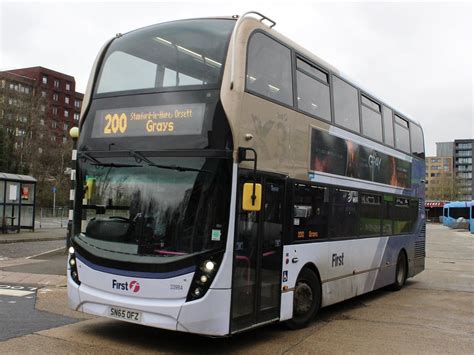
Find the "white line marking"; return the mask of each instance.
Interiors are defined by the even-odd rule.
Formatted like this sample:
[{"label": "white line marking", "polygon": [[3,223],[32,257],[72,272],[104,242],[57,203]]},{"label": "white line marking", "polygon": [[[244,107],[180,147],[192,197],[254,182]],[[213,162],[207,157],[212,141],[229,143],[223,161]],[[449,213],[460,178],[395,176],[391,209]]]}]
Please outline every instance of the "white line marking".
[{"label": "white line marking", "polygon": [[9,304],[13,304],[17,302],[15,301],[8,301]]},{"label": "white line marking", "polygon": [[6,289],[0,289],[0,295],[10,296],[21,297],[29,295],[35,293],[30,291],[25,291]]},{"label": "white line marking", "polygon": [[62,249],[64,249],[65,251],[65,246],[51,250],[35,255],[26,257],[25,259],[29,259],[37,257],[50,253],[61,250]]}]

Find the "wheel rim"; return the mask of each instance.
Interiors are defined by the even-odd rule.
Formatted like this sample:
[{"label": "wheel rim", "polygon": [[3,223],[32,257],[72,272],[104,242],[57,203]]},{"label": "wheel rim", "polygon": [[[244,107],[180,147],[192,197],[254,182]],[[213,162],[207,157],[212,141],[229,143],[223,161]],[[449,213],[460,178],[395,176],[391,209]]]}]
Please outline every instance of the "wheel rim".
[{"label": "wheel rim", "polygon": [[301,315],[305,314],[309,312],[312,306],[313,300],[313,291],[311,287],[306,282],[302,281],[297,283],[294,293],[294,311],[296,315]]}]

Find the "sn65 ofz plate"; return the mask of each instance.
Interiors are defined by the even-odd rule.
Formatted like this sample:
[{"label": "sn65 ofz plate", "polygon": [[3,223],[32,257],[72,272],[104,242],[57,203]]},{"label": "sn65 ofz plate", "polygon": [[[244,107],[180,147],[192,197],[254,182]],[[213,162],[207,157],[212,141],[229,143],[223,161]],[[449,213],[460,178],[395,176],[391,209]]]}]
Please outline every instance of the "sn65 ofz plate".
[{"label": "sn65 ofz plate", "polygon": [[134,322],[141,322],[142,314],[143,313],[119,307],[112,306],[110,307],[109,308],[109,316],[117,319],[126,320]]}]

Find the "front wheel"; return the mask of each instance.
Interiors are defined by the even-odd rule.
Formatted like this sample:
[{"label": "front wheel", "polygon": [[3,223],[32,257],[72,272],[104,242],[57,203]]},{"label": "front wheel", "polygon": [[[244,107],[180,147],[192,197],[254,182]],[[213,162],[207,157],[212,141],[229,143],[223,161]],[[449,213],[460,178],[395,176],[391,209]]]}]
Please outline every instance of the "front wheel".
[{"label": "front wheel", "polygon": [[407,275],[407,258],[405,252],[402,250],[399,254],[397,261],[395,276],[395,281],[392,285],[392,289],[396,291],[400,290],[404,285],[406,281]]},{"label": "front wheel", "polygon": [[306,327],[314,317],[320,308],[321,302],[321,285],[319,280],[315,273],[309,269],[304,268],[298,276],[294,290],[293,309],[293,318],[285,323],[291,329],[298,329]]}]

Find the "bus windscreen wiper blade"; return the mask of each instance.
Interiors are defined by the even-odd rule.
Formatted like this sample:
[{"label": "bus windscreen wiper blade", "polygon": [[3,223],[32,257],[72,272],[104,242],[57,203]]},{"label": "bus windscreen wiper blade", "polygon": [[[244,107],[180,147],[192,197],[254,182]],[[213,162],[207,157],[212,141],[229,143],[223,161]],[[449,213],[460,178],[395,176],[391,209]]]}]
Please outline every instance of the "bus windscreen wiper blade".
[{"label": "bus windscreen wiper blade", "polygon": [[85,158],[90,161],[91,161],[93,166],[108,167],[118,167],[116,168],[125,167],[142,167],[142,165],[136,164],[132,164],[118,163],[120,164],[114,163],[103,163],[101,162],[97,159],[93,157],[89,154],[85,152],[80,152],[79,155],[80,158]]},{"label": "bus windscreen wiper blade", "polygon": [[100,161],[88,154],[89,153],[83,152],[79,152],[79,158],[84,158],[90,161],[91,161],[96,164],[100,164]]},{"label": "bus windscreen wiper blade", "polygon": [[135,151],[130,151],[130,152],[135,158],[139,162],[143,161],[147,163],[150,167],[151,166],[164,169],[174,170],[182,172],[189,171],[201,172],[212,173],[211,171],[207,170],[194,168],[178,166],[179,165],[167,165],[157,164],[153,162],[141,154]]}]

